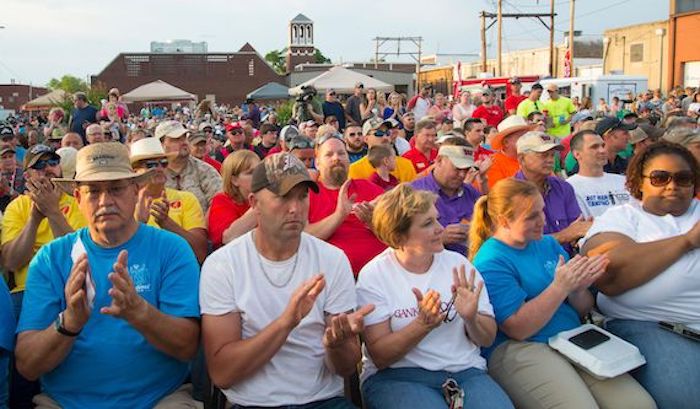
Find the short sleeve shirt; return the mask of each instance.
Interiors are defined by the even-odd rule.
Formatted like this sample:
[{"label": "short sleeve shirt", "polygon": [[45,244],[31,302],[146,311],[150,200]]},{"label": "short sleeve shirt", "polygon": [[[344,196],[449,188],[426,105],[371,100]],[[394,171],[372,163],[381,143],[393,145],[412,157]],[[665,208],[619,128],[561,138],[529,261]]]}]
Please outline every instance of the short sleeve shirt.
[{"label": "short sleeve shirt", "polygon": [[[429,174],[411,183],[414,188],[429,191],[437,194],[438,198],[435,205],[439,215],[438,220],[442,226],[446,226],[470,221],[473,213],[474,204],[481,195],[475,188],[464,183],[461,190],[457,195],[451,197],[446,195],[442,190],[435,179],[431,171]],[[455,251],[466,256],[466,242],[464,243],[453,243],[446,245],[447,249]]]},{"label": "short sleeve shirt", "polygon": [[[354,273],[358,274],[361,268],[370,260],[386,248],[385,244],[381,242],[367,226],[353,214],[349,214],[335,231],[326,241],[344,251],[350,261]],[[332,214],[336,208],[339,190],[330,189],[319,182],[319,193],[310,191],[309,223],[316,223]],[[351,180],[348,190],[348,195],[355,195],[357,203],[373,200],[385,192],[382,188],[366,180]]]},{"label": "short sleeve shirt", "polygon": [[222,245],[223,235],[224,231],[229,228],[232,223],[244,215],[248,210],[250,206],[247,202],[239,203],[224,192],[219,192],[212,200],[211,206],[209,210],[208,219],[208,236],[215,249]]},{"label": "short sleeve shirt", "polygon": [[284,311],[294,291],[306,281],[319,272],[323,272],[326,283],[309,313],[289,335],[286,341],[269,362],[254,374],[223,391],[230,402],[245,406],[275,406],[298,405],[339,396],[343,394],[343,379],[332,373],[325,363],[326,352],[322,342],[327,314],[336,314],[354,309],[357,305],[352,272],[347,258],[341,250],[303,232],[297,254],[286,260],[277,262],[265,259],[259,253],[249,232],[216,251],[206,259],[202,268],[202,280],[200,290],[201,314],[218,316],[234,312],[241,313],[241,339],[252,338],[280,316]]},{"label": "short sleeve shirt", "polygon": [[[169,207],[168,216],[179,226],[186,230],[191,230],[197,228],[205,228],[204,215],[199,202],[193,194],[188,192],[175,190],[175,189],[166,188],[166,197],[169,203]],[[155,227],[159,227],[154,218],[151,214],[148,221],[148,225]],[[160,198],[153,200],[159,203]]]},{"label": "short sleeve shirt", "polygon": [[112,299],[108,292],[112,285],[108,277],[121,250],[128,250],[128,271],[139,295],[164,314],[184,318],[199,318],[198,302],[199,266],[187,241],[172,233],[141,224],[135,234],[125,243],[113,248],[102,248],[92,240],[87,227],[62,237],[41,248],[30,265],[22,311],[17,332],[38,331],[46,329],[66,307],[64,289],[74,261],[81,254],[87,253],[90,275],[95,291],[92,300],[93,305],[90,317],[65,358],[56,368],[41,377],[42,390],[65,408],[143,408],[155,406],[157,402],[180,387],[189,373],[189,364],[163,353],[150,343],[142,334],[123,319],[100,313],[100,308],[111,305]]},{"label": "short sleeve shirt", "polygon": [[[396,157],[396,169],[391,172],[401,183],[410,182],[416,178],[416,171],[411,161],[402,157]],[[349,165],[349,179],[369,179],[376,169],[371,164],[366,156]]]},{"label": "short sleeve shirt", "polygon": [[[560,255],[568,259],[567,252],[550,236],[545,236],[541,239],[529,242],[524,249],[513,248],[494,238],[488,239],[479,250],[474,259],[474,265],[481,274],[486,284],[497,323],[501,325],[521,308],[523,304],[537,297],[552,283]],[[562,331],[572,329],[581,324],[577,311],[565,301],[557,308],[552,317],[541,329],[526,340],[532,342],[546,343],[550,337]],[[508,336],[499,329],[495,342],[488,350],[488,354],[504,341],[508,340]]]},{"label": "short sleeve shirt", "polygon": [[[28,195],[20,195],[7,206],[2,222],[2,230],[1,241],[3,245],[16,239],[21,233],[28,221],[31,213],[32,205],[32,201]],[[59,200],[59,208],[69,225],[74,229],[78,229],[87,225],[86,221],[79,209],[77,203],[74,198],[64,193]],[[44,218],[39,224],[33,246],[32,251],[34,255],[40,248],[54,239],[53,233],[49,225],[48,219]],[[27,264],[14,273],[15,288],[10,289],[14,292],[24,291],[25,287],[25,282],[29,265]]]},{"label": "short sleeve shirt", "polygon": [[173,189],[185,191],[192,193],[200,203],[201,208],[205,212],[208,210],[210,202],[214,195],[222,190],[222,176],[211,166],[202,161],[190,156],[186,167],[178,174],[166,168],[166,187]]},{"label": "short sleeve shirt", "polygon": [[[550,234],[558,232],[566,228],[581,215],[581,210],[578,204],[574,190],[572,186],[566,182],[554,176],[549,176],[546,180],[546,185],[545,192],[543,196],[545,204],[544,212],[545,214],[545,221],[544,234]],[[526,180],[522,171],[516,174],[515,179]]]}]

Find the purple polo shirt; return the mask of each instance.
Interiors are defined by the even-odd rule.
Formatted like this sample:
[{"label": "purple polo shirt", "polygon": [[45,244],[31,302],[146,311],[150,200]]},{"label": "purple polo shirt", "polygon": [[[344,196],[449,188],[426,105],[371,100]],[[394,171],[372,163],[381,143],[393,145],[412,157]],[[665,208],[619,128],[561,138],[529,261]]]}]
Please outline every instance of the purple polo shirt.
[{"label": "purple polo shirt", "polygon": [[[435,205],[439,215],[438,220],[442,226],[459,223],[464,219],[471,220],[474,204],[481,195],[481,193],[473,187],[464,183],[462,189],[459,193],[451,197],[446,195],[441,189],[434,177],[431,171],[427,176],[414,180],[411,184],[415,189],[429,191],[435,193],[438,197]],[[466,242],[462,244],[454,243],[444,246],[449,250],[455,251],[466,256]]]},{"label": "purple polo shirt", "polygon": [[[550,234],[558,232],[566,228],[582,214],[581,210],[576,199],[573,187],[567,182],[555,176],[547,176],[545,183],[545,191],[543,196],[545,205],[544,209],[545,219],[544,234]],[[527,180],[521,170],[514,177],[521,180]]]}]

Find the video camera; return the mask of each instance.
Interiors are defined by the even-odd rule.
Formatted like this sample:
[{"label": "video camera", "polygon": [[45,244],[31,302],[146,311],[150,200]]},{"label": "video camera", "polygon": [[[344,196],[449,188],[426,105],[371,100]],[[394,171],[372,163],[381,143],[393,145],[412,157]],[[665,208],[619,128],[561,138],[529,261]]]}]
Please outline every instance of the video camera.
[{"label": "video camera", "polygon": [[299,102],[304,102],[308,103],[312,101],[312,99],[317,95],[317,91],[314,86],[308,85],[306,86],[302,86],[301,89],[302,90],[301,94],[297,97],[296,101]]}]

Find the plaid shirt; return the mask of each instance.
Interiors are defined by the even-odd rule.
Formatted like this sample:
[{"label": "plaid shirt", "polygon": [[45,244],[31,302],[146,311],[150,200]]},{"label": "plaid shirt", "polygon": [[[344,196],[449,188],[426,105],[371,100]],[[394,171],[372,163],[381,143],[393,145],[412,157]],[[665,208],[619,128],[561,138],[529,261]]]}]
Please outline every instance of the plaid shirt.
[{"label": "plaid shirt", "polygon": [[189,155],[187,164],[178,174],[170,169],[166,169],[166,176],[167,178],[166,187],[174,189],[187,191],[193,193],[200,203],[204,213],[206,213],[211,200],[215,194],[222,190],[222,178],[215,168],[208,164]]}]

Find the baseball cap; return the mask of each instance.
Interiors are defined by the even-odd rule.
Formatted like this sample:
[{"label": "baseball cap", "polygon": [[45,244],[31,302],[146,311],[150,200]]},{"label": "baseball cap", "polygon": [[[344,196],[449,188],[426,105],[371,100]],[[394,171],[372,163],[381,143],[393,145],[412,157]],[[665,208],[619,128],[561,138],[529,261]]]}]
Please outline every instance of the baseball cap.
[{"label": "baseball cap", "polygon": [[438,152],[438,156],[443,156],[449,159],[456,168],[460,169],[464,169],[475,166],[473,148],[464,146],[452,145],[448,146],[441,146]]},{"label": "baseball cap", "polygon": [[25,154],[23,166],[25,171],[33,166],[40,160],[42,156],[48,155],[52,157],[60,160],[60,156],[56,153],[54,149],[46,145],[41,144],[37,144],[28,149]]},{"label": "baseball cap", "polygon": [[255,193],[265,188],[274,193],[280,196],[284,196],[292,189],[299,184],[304,183],[315,192],[318,193],[319,189],[317,184],[312,180],[304,164],[292,154],[284,152],[267,156],[262,162],[257,165],[253,171],[251,183],[251,191]]},{"label": "baseball cap", "polygon": [[510,85],[511,84],[521,84],[521,80],[516,75],[509,80]]},{"label": "baseball cap", "polygon": [[517,152],[518,154],[530,152],[545,152],[552,149],[563,150],[563,146],[555,142],[552,137],[543,132],[535,131],[528,132],[518,139],[517,144]]},{"label": "baseball cap", "polygon": [[648,138],[649,136],[642,128],[638,126],[638,127],[631,131],[630,130],[630,135],[629,142],[630,144],[634,145]]},{"label": "baseball cap", "polygon": [[379,128],[382,126],[386,126],[388,128],[392,128],[393,124],[391,121],[385,120],[375,117],[374,117],[365,121],[362,127],[362,131],[363,135],[368,135],[370,132]]},{"label": "baseball cap", "polygon": [[238,129],[242,129],[242,126],[240,122],[239,121],[235,121],[226,125],[225,128],[226,132],[230,132],[233,130]]},{"label": "baseball cap", "polygon": [[283,127],[281,131],[280,132],[280,138],[286,142],[284,143],[289,143],[292,139],[297,137],[301,134],[300,133],[297,127],[293,125],[288,125],[284,127]]},{"label": "baseball cap", "polygon": [[558,91],[559,89],[559,88],[556,84],[552,83],[548,83],[546,88],[548,92],[549,91]]},{"label": "baseball cap", "polygon": [[608,132],[618,129],[622,129],[630,131],[636,128],[638,126],[635,124],[626,124],[620,119],[613,117],[606,116],[599,121],[595,127],[595,131],[598,135],[602,136]]},{"label": "baseball cap", "polygon": [[587,120],[593,120],[594,118],[592,114],[589,110],[583,110],[579,112],[578,112],[571,117],[571,125],[573,125],[579,122]]},{"label": "baseball cap", "polygon": [[664,133],[663,138],[664,140],[686,146],[692,143],[700,142],[700,134],[694,130],[684,127],[676,127],[669,130]]},{"label": "baseball cap", "polygon": [[319,126],[317,122],[313,120],[309,120],[305,122],[305,126],[308,127],[313,127],[313,126],[317,127]]},{"label": "baseball cap", "polygon": [[16,153],[16,151],[13,147],[9,146],[2,146],[4,147],[0,148],[0,155],[2,155],[9,152]]},{"label": "baseball cap", "polygon": [[207,122],[201,122],[198,127],[198,131],[202,131],[207,128],[207,127],[212,129],[213,131],[213,127],[211,123]]},{"label": "baseball cap", "polygon": [[665,129],[663,128],[657,127],[650,124],[644,123],[640,123],[642,124],[638,124],[638,128],[640,128],[650,137],[655,140],[662,138],[665,131]]},{"label": "baseball cap", "polygon": [[165,137],[174,138],[178,138],[182,137],[189,132],[179,121],[170,120],[160,123],[156,128],[155,133],[155,137],[161,140]]},{"label": "baseball cap", "polygon": [[355,84],[355,88],[364,88],[364,86],[362,82],[356,82]]},{"label": "baseball cap", "polygon": [[13,129],[9,126],[5,125],[1,125],[3,126],[0,126],[0,138],[9,137],[14,137],[14,133]]},{"label": "baseball cap", "polygon": [[206,141],[207,137],[205,133],[201,131],[199,132],[191,133],[188,137],[188,142],[191,144],[198,144],[199,142]]}]

